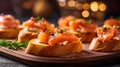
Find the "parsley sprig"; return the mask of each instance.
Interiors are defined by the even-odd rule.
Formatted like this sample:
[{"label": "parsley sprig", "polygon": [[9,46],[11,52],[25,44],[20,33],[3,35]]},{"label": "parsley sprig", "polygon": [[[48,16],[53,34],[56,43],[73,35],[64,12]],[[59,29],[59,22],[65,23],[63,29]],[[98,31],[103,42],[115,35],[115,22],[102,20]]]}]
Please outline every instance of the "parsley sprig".
[{"label": "parsley sprig", "polygon": [[10,49],[15,49],[15,50],[21,47],[27,47],[28,42],[23,42],[25,43],[21,42],[13,41],[8,41],[4,39],[0,40],[0,46],[9,48]]}]

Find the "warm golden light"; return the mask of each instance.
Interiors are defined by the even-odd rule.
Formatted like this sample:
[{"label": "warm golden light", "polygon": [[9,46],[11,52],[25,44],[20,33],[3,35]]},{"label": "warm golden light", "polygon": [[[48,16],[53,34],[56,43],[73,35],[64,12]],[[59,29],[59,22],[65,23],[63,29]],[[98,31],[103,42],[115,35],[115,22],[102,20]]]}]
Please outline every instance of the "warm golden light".
[{"label": "warm golden light", "polygon": [[98,11],[98,3],[96,2],[92,2],[90,6],[91,10],[94,12]]},{"label": "warm golden light", "polygon": [[84,3],[82,6],[83,9],[88,10],[89,10],[89,6],[90,7],[88,3]]},{"label": "warm golden light", "polygon": [[107,7],[106,6],[105,4],[100,4],[99,7],[100,12],[101,11],[105,11]]},{"label": "warm golden light", "polygon": [[68,0],[68,6],[70,7],[74,7],[75,5],[75,1],[74,0],[70,0],[69,2]]},{"label": "warm golden light", "polygon": [[89,17],[90,14],[89,13],[87,10],[85,10],[82,12],[82,16],[86,18]]},{"label": "warm golden light", "polygon": [[76,7],[77,10],[82,10],[82,4],[81,3],[77,3],[75,7]]},{"label": "warm golden light", "polygon": [[63,7],[66,5],[66,2],[62,1],[60,1],[59,4],[62,8]]}]

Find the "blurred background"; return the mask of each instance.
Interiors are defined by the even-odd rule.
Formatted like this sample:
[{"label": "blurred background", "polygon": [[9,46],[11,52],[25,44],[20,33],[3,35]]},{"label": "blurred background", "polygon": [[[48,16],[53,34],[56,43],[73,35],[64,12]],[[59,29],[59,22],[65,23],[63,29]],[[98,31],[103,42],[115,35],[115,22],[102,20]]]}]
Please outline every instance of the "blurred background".
[{"label": "blurred background", "polygon": [[120,14],[119,0],[0,0],[0,13],[7,14],[11,14],[15,16],[17,18],[21,20],[21,23],[26,20],[30,18],[32,16],[40,16],[44,17],[51,22],[57,24],[57,20],[62,16],[73,15],[77,17],[77,18],[92,19],[98,24],[102,24],[104,20],[110,18],[112,15],[115,18],[119,18]]}]

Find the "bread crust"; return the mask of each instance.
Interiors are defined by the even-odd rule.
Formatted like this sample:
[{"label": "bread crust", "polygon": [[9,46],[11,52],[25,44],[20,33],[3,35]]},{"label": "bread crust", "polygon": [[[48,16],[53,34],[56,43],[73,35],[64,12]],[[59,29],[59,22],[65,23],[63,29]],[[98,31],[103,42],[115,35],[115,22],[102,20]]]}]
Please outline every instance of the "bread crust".
[{"label": "bread crust", "polygon": [[82,43],[79,41],[75,41],[71,43],[69,43],[65,45],[57,45],[51,46],[47,44],[40,43],[38,39],[33,39],[29,42],[28,46],[25,51],[26,53],[35,55],[48,56],[61,56],[73,53],[80,52],[82,51]]},{"label": "bread crust", "polygon": [[24,29],[20,31],[18,37],[18,42],[23,42],[28,41],[32,39],[37,38],[38,34],[38,32],[31,32]]},{"label": "bread crust", "polygon": [[113,39],[109,41],[105,42],[104,43],[99,40],[98,38],[94,38],[91,43],[89,49],[95,51],[116,51],[120,50],[120,40],[117,40]]},{"label": "bread crust", "polygon": [[10,39],[13,38],[17,38],[19,33],[19,31],[23,28],[18,27],[16,28],[10,28],[4,29],[0,29],[0,38],[6,38]]},{"label": "bread crust", "polygon": [[97,37],[97,33],[95,32],[81,32],[69,31],[74,34],[79,38],[81,38],[81,41],[84,43],[89,43],[94,39],[92,38]]}]

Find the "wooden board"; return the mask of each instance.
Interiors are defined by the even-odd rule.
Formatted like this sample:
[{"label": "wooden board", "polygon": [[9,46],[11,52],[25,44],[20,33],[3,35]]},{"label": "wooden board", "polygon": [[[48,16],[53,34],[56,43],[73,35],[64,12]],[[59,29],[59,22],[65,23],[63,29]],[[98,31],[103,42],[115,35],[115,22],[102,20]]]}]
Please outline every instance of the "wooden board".
[{"label": "wooden board", "polygon": [[47,62],[47,65],[51,65],[55,64],[60,65],[72,65],[70,64],[78,65],[93,64],[101,63],[110,62],[114,60],[112,59],[117,60],[118,60],[118,59],[120,56],[120,51],[114,52],[96,52],[88,50],[89,44],[84,44],[83,49],[84,49],[81,53],[77,53],[64,56],[56,57],[48,57],[38,56],[27,54],[23,51],[26,49],[22,48],[18,50],[14,50],[2,47],[0,47],[0,55],[7,57],[14,60],[25,64],[34,66],[41,65],[46,65]]}]

